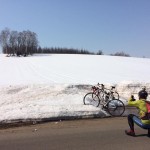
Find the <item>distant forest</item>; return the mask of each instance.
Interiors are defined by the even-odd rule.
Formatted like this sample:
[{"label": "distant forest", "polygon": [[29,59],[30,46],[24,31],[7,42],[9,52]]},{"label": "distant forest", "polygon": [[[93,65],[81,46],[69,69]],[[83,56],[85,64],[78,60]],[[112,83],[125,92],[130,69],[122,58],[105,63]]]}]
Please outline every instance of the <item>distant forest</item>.
[{"label": "distant forest", "polygon": [[96,54],[91,52],[90,52],[86,50],[82,50],[70,48],[52,48],[54,47],[50,48],[43,48],[39,47],[37,50],[37,53],[53,53],[60,54],[58,53],[65,54]]},{"label": "distant forest", "polygon": [[[103,52],[100,50],[96,53],[88,51],[88,50],[81,49],[67,48],[56,48],[58,47],[52,48],[41,48],[39,44],[38,37],[36,33],[29,30],[20,32],[16,31],[12,31],[8,28],[6,28],[0,32],[0,44],[2,47],[2,52],[8,56],[26,56],[31,55],[35,53],[45,53],[62,54],[84,54],[99,55],[103,55]],[[110,54],[110,55],[117,56],[122,56],[129,57],[129,55],[124,53],[125,52],[118,52],[114,54]]]}]

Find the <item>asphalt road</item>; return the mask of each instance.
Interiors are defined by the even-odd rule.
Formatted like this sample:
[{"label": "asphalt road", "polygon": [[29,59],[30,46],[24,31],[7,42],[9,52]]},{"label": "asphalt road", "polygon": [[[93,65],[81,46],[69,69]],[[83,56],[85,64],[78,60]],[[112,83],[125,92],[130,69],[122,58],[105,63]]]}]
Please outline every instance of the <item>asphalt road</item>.
[{"label": "asphalt road", "polygon": [[132,137],[125,135],[124,130],[128,128],[126,117],[120,117],[118,118],[113,118],[93,119],[89,119],[69,121],[50,122],[50,123],[39,124],[22,127],[3,129],[0,130],[0,150],[136,150],[150,150],[150,138],[147,137],[147,130],[142,129],[136,126],[135,125],[137,137]]}]

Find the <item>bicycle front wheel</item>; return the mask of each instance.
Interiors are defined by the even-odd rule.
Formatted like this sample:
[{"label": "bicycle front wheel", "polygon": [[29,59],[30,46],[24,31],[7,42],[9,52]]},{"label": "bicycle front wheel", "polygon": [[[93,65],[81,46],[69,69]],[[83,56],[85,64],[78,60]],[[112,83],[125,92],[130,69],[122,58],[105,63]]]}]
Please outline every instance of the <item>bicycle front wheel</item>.
[{"label": "bicycle front wheel", "polygon": [[108,113],[112,116],[120,116],[124,113],[125,109],[125,105],[124,104],[121,100],[115,99],[111,100],[107,103],[107,109]]},{"label": "bicycle front wheel", "polygon": [[92,92],[88,93],[84,96],[83,101],[84,104],[87,105],[92,105],[98,107],[100,102],[100,100],[98,96]]}]

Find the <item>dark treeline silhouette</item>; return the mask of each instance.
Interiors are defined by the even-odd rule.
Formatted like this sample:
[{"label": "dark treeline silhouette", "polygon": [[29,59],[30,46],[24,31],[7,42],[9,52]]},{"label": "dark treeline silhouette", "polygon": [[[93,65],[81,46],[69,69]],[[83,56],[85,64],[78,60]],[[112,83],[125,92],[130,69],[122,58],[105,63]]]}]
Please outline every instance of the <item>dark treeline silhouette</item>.
[{"label": "dark treeline silhouette", "polygon": [[90,54],[94,55],[94,54],[98,55],[102,55],[103,54],[102,51],[98,51],[98,53],[90,52],[88,50],[80,49],[82,50],[71,48],[51,48],[41,48],[38,44],[37,34],[28,30],[26,31],[19,32],[17,31],[12,31],[8,28],[6,28],[0,32],[0,43],[2,47],[2,52],[8,56],[24,56],[31,55],[35,53],[44,53],[69,54]]},{"label": "dark treeline silhouette", "polygon": [[27,56],[27,55],[35,53],[37,51],[38,43],[37,37],[36,33],[29,31],[30,30],[20,32],[16,31],[10,31],[10,29],[6,28],[5,29],[1,31],[0,36],[0,43],[2,47],[2,50],[4,54],[8,54],[8,56],[14,55],[21,56],[19,55]]},{"label": "dark treeline silhouette", "polygon": [[[62,54],[84,54],[99,55],[103,55],[102,49],[101,51],[100,49],[97,53],[91,52],[90,52],[87,50],[82,49],[66,48],[61,48],[53,47],[49,48],[45,47],[46,48],[42,48],[38,45],[38,41],[37,34],[29,30],[20,32],[16,31],[12,31],[8,28],[6,28],[0,32],[0,43],[2,47],[2,52],[8,56],[24,56],[31,55],[35,53],[39,53]],[[109,54],[112,56],[119,56],[130,57],[130,55],[123,52],[117,52],[113,54]]]},{"label": "dark treeline silhouette", "polygon": [[121,56],[126,57],[130,57],[130,55],[125,53],[126,52],[121,51],[123,52],[117,52],[114,54],[110,54],[113,56]]},{"label": "dark treeline silhouette", "polygon": [[50,48],[43,48],[39,47],[37,50],[37,53],[48,53],[52,54],[50,53],[57,54],[90,54],[94,55],[95,53],[87,51],[88,50],[82,50],[70,48],[55,48],[57,47],[53,48],[54,47]]}]

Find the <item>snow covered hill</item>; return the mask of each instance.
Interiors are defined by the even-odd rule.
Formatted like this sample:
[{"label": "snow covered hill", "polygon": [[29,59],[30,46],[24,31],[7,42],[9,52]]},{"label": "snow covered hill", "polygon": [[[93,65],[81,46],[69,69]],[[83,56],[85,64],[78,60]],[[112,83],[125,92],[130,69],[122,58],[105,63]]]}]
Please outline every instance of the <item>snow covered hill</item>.
[{"label": "snow covered hill", "polygon": [[129,81],[142,82],[150,82],[150,77],[149,79],[150,71],[149,67],[150,65],[150,59],[143,58],[121,57],[114,56],[84,55],[70,55],[55,54],[51,55],[37,55],[30,57],[4,57],[4,55],[0,55],[0,85],[9,85],[32,84],[58,83],[79,84],[94,84],[98,82],[106,84],[107,83],[116,84],[125,81],[125,82]]}]

